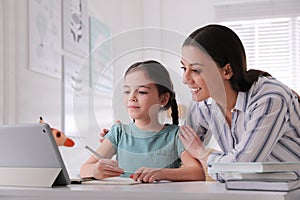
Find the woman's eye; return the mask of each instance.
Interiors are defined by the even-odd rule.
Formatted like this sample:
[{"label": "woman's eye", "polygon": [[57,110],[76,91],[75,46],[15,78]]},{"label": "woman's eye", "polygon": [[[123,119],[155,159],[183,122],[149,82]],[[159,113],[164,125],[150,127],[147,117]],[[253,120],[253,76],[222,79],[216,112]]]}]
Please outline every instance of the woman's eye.
[{"label": "woman's eye", "polygon": [[127,95],[131,93],[128,91],[125,91],[122,93]]},{"label": "woman's eye", "polygon": [[182,66],[181,69],[184,71],[186,71],[186,67]]},{"label": "woman's eye", "polygon": [[197,74],[201,74],[202,71],[199,69],[193,69],[192,71]]}]

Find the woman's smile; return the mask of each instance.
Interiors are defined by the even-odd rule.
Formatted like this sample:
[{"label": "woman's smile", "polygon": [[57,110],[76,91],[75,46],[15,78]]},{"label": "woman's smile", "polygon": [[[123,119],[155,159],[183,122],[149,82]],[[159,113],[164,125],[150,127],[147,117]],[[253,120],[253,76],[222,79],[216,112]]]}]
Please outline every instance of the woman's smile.
[{"label": "woman's smile", "polygon": [[190,88],[192,93],[194,94],[198,93],[201,89],[200,87],[198,88]]}]

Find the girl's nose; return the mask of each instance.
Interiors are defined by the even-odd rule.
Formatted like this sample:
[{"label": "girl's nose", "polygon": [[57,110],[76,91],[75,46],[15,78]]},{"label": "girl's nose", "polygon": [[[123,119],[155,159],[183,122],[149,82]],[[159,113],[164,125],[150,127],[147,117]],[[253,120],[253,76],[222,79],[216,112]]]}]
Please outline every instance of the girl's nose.
[{"label": "girl's nose", "polygon": [[137,100],[136,97],[135,92],[132,92],[131,94],[130,92],[129,101],[136,101]]}]

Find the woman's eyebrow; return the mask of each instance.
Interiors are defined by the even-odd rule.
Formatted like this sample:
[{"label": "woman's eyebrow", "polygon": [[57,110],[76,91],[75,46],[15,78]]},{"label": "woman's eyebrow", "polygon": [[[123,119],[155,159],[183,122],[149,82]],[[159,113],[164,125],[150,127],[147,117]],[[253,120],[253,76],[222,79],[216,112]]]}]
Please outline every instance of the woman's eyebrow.
[{"label": "woman's eyebrow", "polygon": [[[198,63],[192,63],[187,65],[191,66],[206,66],[204,64]],[[186,65],[182,62],[184,61],[180,61],[182,65]]]}]

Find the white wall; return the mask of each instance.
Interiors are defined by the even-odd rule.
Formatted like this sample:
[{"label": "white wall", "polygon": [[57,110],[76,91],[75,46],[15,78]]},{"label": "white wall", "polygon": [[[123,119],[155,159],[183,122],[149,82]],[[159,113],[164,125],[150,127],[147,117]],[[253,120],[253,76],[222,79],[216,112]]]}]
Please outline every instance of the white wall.
[{"label": "white wall", "polygon": [[[38,122],[39,116],[43,116],[51,125],[58,128],[62,129],[62,84],[60,79],[52,78],[48,76],[29,70],[29,55],[28,0],[0,0],[0,94],[0,123],[5,124]],[[134,41],[128,41],[133,44],[142,46],[152,41],[159,45],[170,41],[162,35],[157,35],[149,41],[147,33],[140,31],[142,27],[151,27],[162,28],[164,34],[168,28],[174,38],[171,41],[173,50],[176,51],[176,56],[157,50],[137,51],[133,53],[128,53],[116,59],[114,65],[115,71],[114,78],[116,86],[121,78],[125,69],[134,62],[144,59],[156,59],[161,61],[169,66],[174,66],[174,75],[177,79],[181,79],[179,72],[179,57],[182,40],[194,29],[213,21],[213,13],[212,6],[209,0],[179,0],[175,1],[169,0],[155,0],[151,1],[147,0],[113,0],[109,1],[105,0],[88,0],[88,14],[96,17],[104,23],[108,24],[111,28],[112,37],[119,38],[123,35],[132,31],[138,35]],[[60,148],[67,166],[70,171],[72,176],[78,173],[78,169],[88,155],[80,145],[74,148]],[[123,44],[118,43],[118,39],[115,39],[113,54],[119,56]],[[175,87],[185,91],[180,80],[176,82]],[[97,144],[97,138],[93,141]]]},{"label": "white wall", "polygon": [[27,9],[28,5],[26,0],[17,1],[13,0],[1,0],[1,9],[4,9],[1,13],[1,18],[4,22],[0,33],[3,34],[3,50],[1,64],[1,70],[4,71],[2,82],[5,87],[3,91],[3,105],[5,111],[1,112],[3,118],[3,123],[8,124],[17,123],[38,122],[40,115],[45,116],[50,119],[55,126],[60,127],[61,125],[61,85],[60,80],[51,78],[46,76],[29,70],[28,53],[28,14]]},{"label": "white wall", "polygon": [[[4,122],[4,87],[5,89],[4,82],[4,31],[0,31],[0,68],[0,114],[0,123],[3,124]],[[4,19],[3,14],[1,14],[0,17],[0,30],[4,30]],[[5,13],[4,12],[4,2],[2,1],[0,1],[0,13]]]}]

